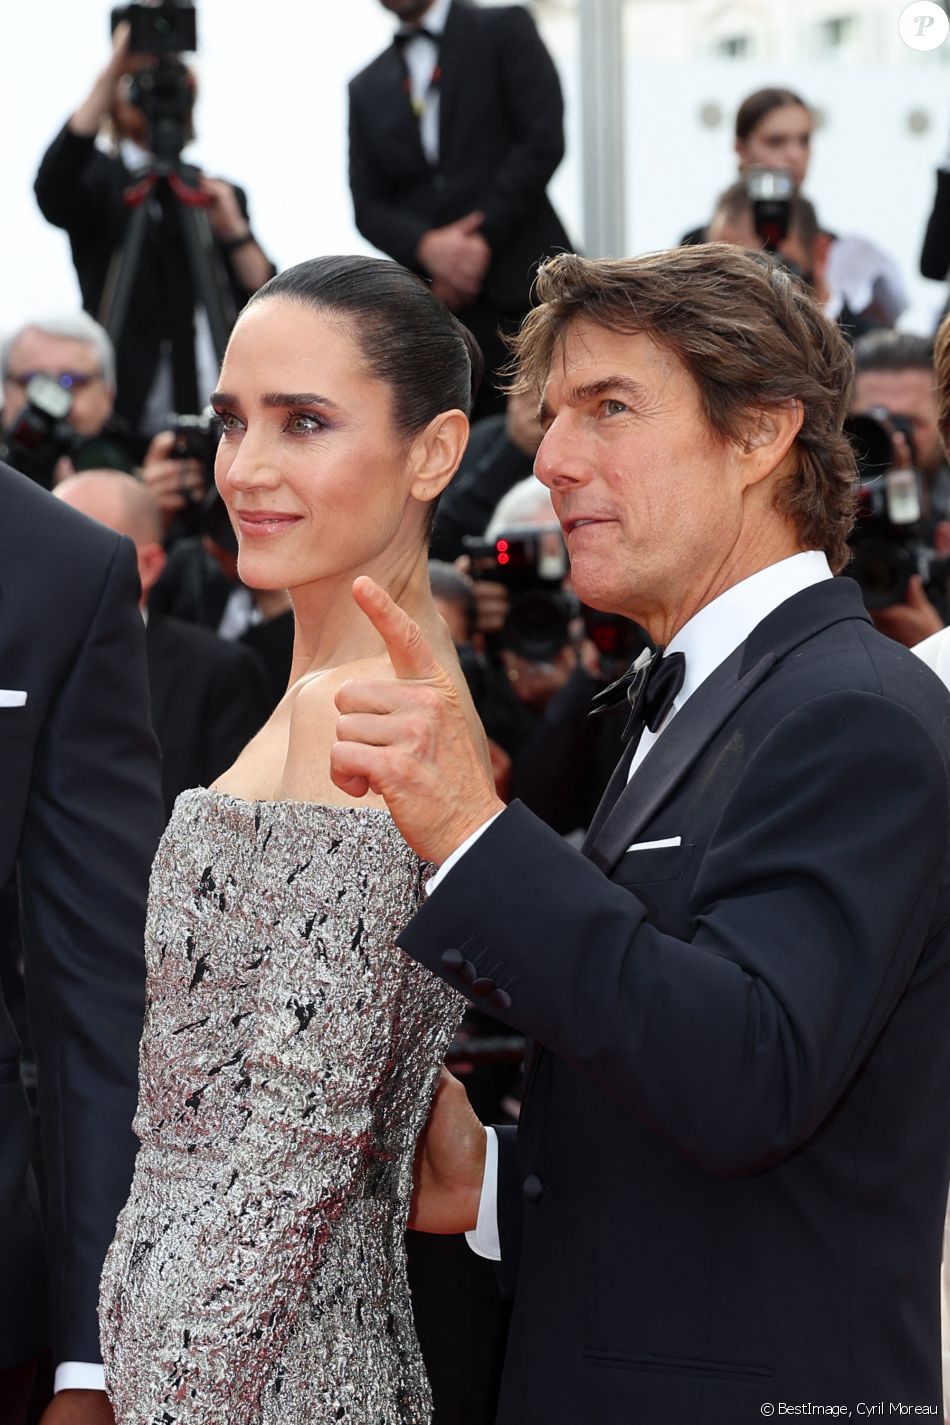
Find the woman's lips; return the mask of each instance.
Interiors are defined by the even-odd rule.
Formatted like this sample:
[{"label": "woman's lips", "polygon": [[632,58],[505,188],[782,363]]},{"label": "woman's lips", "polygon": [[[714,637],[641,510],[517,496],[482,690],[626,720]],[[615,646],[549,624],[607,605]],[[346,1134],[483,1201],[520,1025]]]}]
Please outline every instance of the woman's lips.
[{"label": "woman's lips", "polygon": [[301,521],[302,516],[288,513],[268,511],[236,511],[241,534],[250,537],[266,537],[285,532]]}]

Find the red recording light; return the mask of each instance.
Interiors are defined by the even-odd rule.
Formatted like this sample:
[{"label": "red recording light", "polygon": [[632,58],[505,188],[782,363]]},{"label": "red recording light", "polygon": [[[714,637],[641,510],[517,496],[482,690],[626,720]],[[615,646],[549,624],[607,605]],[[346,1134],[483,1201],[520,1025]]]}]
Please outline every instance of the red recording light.
[{"label": "red recording light", "polygon": [[509,547],[508,541],[504,539],[498,539],[496,542],[496,548],[499,554],[505,553]]},{"label": "red recording light", "polygon": [[497,557],[497,561],[499,565],[506,565],[509,561],[509,555],[506,553],[500,552]]}]

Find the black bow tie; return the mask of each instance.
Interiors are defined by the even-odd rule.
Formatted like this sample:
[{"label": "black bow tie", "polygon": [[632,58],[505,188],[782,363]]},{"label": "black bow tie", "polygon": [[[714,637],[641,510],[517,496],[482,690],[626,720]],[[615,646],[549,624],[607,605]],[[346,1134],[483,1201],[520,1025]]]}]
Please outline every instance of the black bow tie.
[{"label": "black bow tie", "polygon": [[427,39],[438,47],[441,43],[441,37],[423,26],[415,29],[399,30],[394,37],[394,42],[401,50],[411,41],[417,38]]},{"label": "black bow tie", "polygon": [[664,648],[658,647],[655,652],[645,649],[622,676],[594,697],[591,717],[625,701],[629,701],[631,712],[623,736],[625,741],[631,737],[640,718],[651,732],[657,732],[668,715],[685,679],[686,662],[685,655],[677,652],[664,656]]}]

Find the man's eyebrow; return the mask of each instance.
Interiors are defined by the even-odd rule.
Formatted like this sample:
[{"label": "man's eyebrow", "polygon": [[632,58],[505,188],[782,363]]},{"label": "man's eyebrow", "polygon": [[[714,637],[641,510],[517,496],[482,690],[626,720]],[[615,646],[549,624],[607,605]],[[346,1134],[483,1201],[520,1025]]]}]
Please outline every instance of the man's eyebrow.
[{"label": "man's eyebrow", "polygon": [[[645,395],[645,388],[631,378],[617,374],[608,376],[597,381],[570,388],[568,395],[569,404],[582,405],[608,394],[615,394],[626,397],[630,401],[642,401]],[[538,410],[538,421],[544,428],[552,422],[553,415],[545,400],[541,399]]]},{"label": "man's eyebrow", "polygon": [[572,388],[570,394],[571,401],[577,404],[583,404],[610,393],[623,395],[634,401],[641,401],[645,394],[645,388],[630,377],[618,374],[605,377],[597,381]]}]

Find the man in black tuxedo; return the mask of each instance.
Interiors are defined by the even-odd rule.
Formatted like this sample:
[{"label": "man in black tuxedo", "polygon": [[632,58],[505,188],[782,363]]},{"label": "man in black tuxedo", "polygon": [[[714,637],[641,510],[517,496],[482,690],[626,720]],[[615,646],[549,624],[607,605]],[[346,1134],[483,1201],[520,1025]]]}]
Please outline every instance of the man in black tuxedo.
[{"label": "man in black tuxedo", "polygon": [[764,256],[710,244],[617,263],[558,257],[541,273],[539,300],[518,341],[524,380],[541,390],[544,437],[535,463],[568,538],[575,588],[587,604],[633,617],[667,653],[635,668],[605,700],[631,703],[628,746],[579,855],[517,803],[501,807],[447,678],[410,620],[368,579],[353,591],[390,649],[399,682],[343,685],[332,774],[349,793],[381,792],[408,843],[440,868],[427,903],[399,939],[406,951],[537,1044],[518,1130],[485,1137],[450,1079],[442,1083],[419,1162],[415,1226],[432,1231],[474,1230],[477,1249],[500,1257],[502,1279],[516,1297],[499,1417],[505,1425],[752,1425],[773,1414],[850,1413],[880,1401],[940,1414],[938,1277],[950,1155],[950,863],[950,699],[918,659],[873,629],[853,581],[829,576],[844,565],[854,492],[854,463],[841,431],[852,377],[846,342],[798,283]]},{"label": "man in black tuxedo", "polygon": [[[18,868],[23,924],[23,950],[48,1194],[45,1248],[37,1191],[30,1166],[31,1122],[19,1075],[19,1046],[6,1010],[0,1001],[0,1418],[8,1425],[18,1422],[34,1359],[51,1340],[59,1392],[44,1414],[43,1425],[97,1425],[112,1419],[102,1387],[96,1302],[102,1261],[130,1185],[135,1146],[131,1125],[136,1100],[137,1054],[144,1004],[144,916],[148,874],[162,824],[157,747],[149,723],[144,643],[134,557],[126,542],[79,515],[4,464],[0,469],[0,882]],[[48,1253],[50,1289],[47,1300],[43,1254]]]},{"label": "man in black tuxedo", "polygon": [[118,472],[102,470],[75,475],[57,487],[56,496],[72,507],[133,540],[136,550],[141,588],[140,604],[147,621],[146,637],[151,719],[161,749],[163,798],[167,818],[179,793],[187,788],[209,784],[232,764],[247,743],[262,726],[271,710],[270,689],[264,667],[255,654],[240,643],[227,642],[208,629],[151,611],[148,598],[165,566],[161,514],[156,501],[144,483]]},{"label": "man in black tuxedo", "polygon": [[[435,292],[463,319],[483,347],[488,371],[495,371],[507,356],[496,329],[515,329],[529,306],[530,285],[540,258],[571,243],[546,195],[546,186],[563,156],[563,104],[557,72],[528,12],[522,6],[480,7],[465,0],[381,0],[403,22],[392,44],[350,82],[349,93],[349,167],[357,228],[370,242],[400,263],[431,278]],[[486,381],[481,415],[500,399]]]}]

